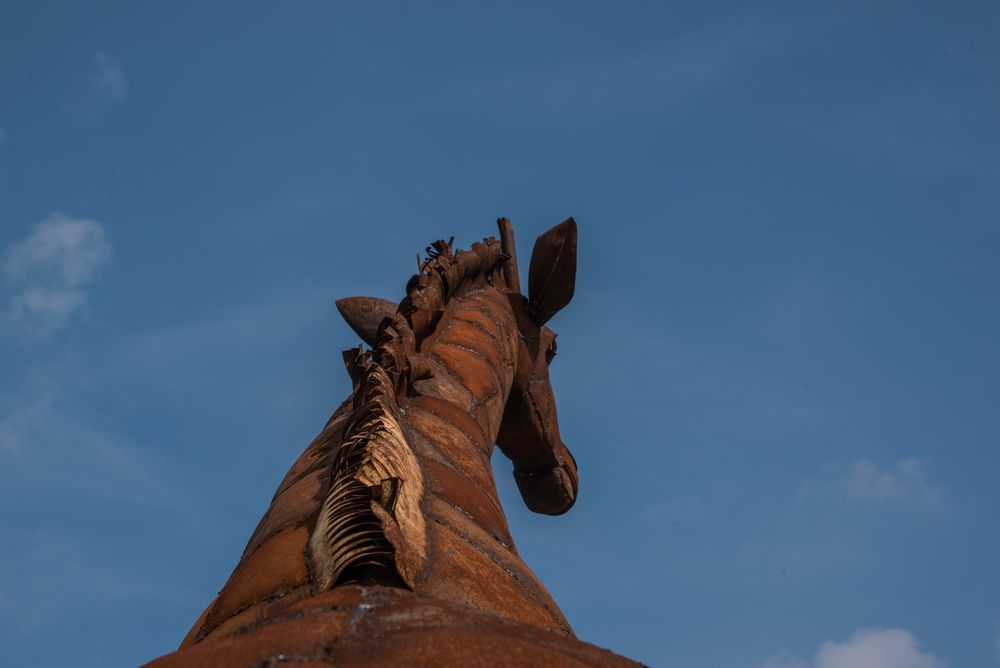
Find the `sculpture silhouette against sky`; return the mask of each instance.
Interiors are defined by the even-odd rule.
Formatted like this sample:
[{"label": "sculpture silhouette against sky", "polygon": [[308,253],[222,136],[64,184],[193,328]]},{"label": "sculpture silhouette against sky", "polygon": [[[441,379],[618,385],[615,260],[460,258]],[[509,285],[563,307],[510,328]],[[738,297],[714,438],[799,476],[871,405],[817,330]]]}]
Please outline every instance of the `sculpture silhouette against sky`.
[{"label": "sculpture silhouette against sky", "polygon": [[560,438],[548,367],[555,353],[555,333],[544,324],[573,298],[578,230],[571,218],[537,238],[530,262],[527,299],[521,293],[512,226],[506,218],[499,221],[501,240],[491,238],[454,253],[451,240],[434,242],[400,305],[369,297],[341,299],[337,308],[371,350],[360,347],[343,353],[354,390],[286,475],[227,583],[193,626],[178,651],[153,662],[157,666],[270,665],[290,660],[309,664],[469,664],[609,665],[627,660],[577,640],[558,606],[516,551],[497,494],[490,461],[494,443],[513,461],[516,483],[529,509],[554,516],[571,509],[579,487],[575,461]]}]

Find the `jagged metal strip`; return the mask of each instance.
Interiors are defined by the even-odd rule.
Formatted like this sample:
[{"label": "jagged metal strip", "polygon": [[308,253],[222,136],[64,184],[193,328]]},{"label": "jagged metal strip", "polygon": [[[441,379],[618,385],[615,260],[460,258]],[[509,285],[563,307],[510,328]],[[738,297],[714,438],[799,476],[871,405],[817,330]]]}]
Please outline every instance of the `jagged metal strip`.
[{"label": "jagged metal strip", "polygon": [[377,432],[385,415],[371,404],[365,404],[360,419],[353,421],[334,465],[334,478],[329,492],[324,502],[311,544],[314,560],[320,562],[319,584],[324,588],[334,585],[346,569],[354,565],[368,564],[393,568],[393,549],[382,528],[380,519],[371,508],[373,497],[367,486],[360,479],[371,449],[370,442]]},{"label": "jagged metal strip", "polygon": [[407,295],[400,304],[399,313],[404,315],[417,339],[422,339],[427,336],[436,324],[433,314],[442,310],[453,297],[463,292],[470,286],[488,277],[506,257],[502,252],[500,243],[492,237],[473,244],[470,251],[459,250],[452,255],[450,242],[435,242],[435,247],[439,252],[426,260],[421,267],[421,273],[411,278],[407,286]]},{"label": "jagged metal strip", "polygon": [[[398,422],[393,385],[388,374],[367,355],[357,362],[364,366],[363,380],[355,394],[357,407],[346,428],[345,440],[333,466],[333,479],[310,543],[315,579],[321,588],[333,587],[348,568],[361,565],[377,565],[396,570],[406,581],[415,569],[412,564],[422,562],[426,555],[426,533],[420,511],[423,486],[421,470]],[[400,524],[396,522],[397,505],[403,509],[408,521]],[[387,527],[386,522],[399,524],[395,527]]]}]

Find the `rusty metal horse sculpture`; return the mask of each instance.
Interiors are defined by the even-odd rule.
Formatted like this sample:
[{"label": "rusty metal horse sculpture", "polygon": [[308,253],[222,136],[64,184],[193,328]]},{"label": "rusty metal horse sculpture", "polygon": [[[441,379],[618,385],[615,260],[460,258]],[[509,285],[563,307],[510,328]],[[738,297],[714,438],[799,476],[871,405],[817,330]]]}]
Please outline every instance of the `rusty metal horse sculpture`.
[{"label": "rusty metal horse sculpture", "polygon": [[575,280],[577,231],[572,218],[537,238],[530,263],[528,299],[521,295],[512,228],[508,219],[499,220],[501,241],[490,238],[453,253],[452,242],[435,242],[399,304],[372,298],[349,298],[336,305],[370,350],[356,349],[343,353],[354,390],[286,475],[232,575],[175,652],[152,663],[156,666],[272,665],[286,661],[306,665],[605,665],[631,662],[578,640],[557,605],[515,550],[495,488],[490,459],[494,442],[513,461],[516,483],[529,509],[554,516],[566,512],[576,500],[578,481],[575,462],[560,438],[547,366],[555,353],[555,334],[543,324],[572,299]]}]

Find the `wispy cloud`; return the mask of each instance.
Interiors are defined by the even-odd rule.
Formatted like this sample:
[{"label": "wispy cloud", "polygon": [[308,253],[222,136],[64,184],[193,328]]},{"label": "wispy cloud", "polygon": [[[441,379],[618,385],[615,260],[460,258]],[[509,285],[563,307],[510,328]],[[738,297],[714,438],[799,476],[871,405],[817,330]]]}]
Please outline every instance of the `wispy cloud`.
[{"label": "wispy cloud", "polygon": [[0,314],[0,324],[5,331],[32,337],[44,337],[64,326],[75,312],[84,306],[87,300],[87,287],[111,258],[112,248],[100,223],[55,213],[34,226],[27,238],[7,248],[0,258],[0,267],[9,296],[6,310]]},{"label": "wispy cloud", "polygon": [[850,638],[841,642],[830,640],[823,643],[816,652],[811,662],[804,661],[787,651],[777,653],[761,664],[759,668],[947,668],[949,663],[929,652],[923,651],[917,638],[907,630],[895,628],[869,628],[857,630]]},{"label": "wispy cloud", "polygon": [[120,101],[126,99],[128,86],[121,64],[104,52],[99,52],[94,55],[96,70],[94,80],[96,85],[113,100]]},{"label": "wispy cloud", "polygon": [[916,502],[934,506],[940,505],[944,497],[943,487],[930,481],[927,469],[929,464],[922,459],[908,458],[897,461],[894,465],[883,468],[867,459],[856,461],[844,481],[845,492],[849,500],[860,502],[880,503],[887,502]]},{"label": "wispy cloud", "polygon": [[166,481],[165,464],[143,447],[117,435],[107,433],[76,417],[73,402],[68,400],[61,386],[73,382],[66,379],[37,381],[22,384],[0,403],[0,483],[8,488],[21,484],[50,487],[79,496],[112,498],[132,503],[176,507],[180,502],[179,493]]},{"label": "wispy cloud", "polygon": [[21,400],[4,414],[0,415],[0,451],[15,453],[27,446],[28,440],[28,431],[33,423],[39,420],[45,420],[52,408],[52,398],[48,395],[43,395]]},{"label": "wispy cloud", "polygon": [[27,634],[40,631],[53,622],[55,617],[80,615],[80,608],[104,602],[145,601],[154,604],[176,601],[187,594],[175,587],[158,583],[155,578],[139,578],[124,574],[123,569],[114,567],[76,536],[55,528],[36,528],[28,530],[6,531],[0,538],[0,617],[9,621],[4,630],[6,634]]},{"label": "wispy cloud", "polygon": [[835,151],[847,150],[868,160],[881,161],[886,167],[929,175],[963,172],[976,179],[996,180],[1000,175],[994,159],[1000,143],[996,133],[981,131],[985,127],[991,127],[992,113],[998,101],[992,68],[978,58],[949,57],[924,73],[916,85],[904,83],[906,78],[887,87],[877,98],[862,101],[838,114],[829,124],[829,132],[822,135]]},{"label": "wispy cloud", "polygon": [[994,660],[998,663],[1000,663],[1000,622],[998,622],[995,627],[995,632],[993,640],[994,644]]},{"label": "wispy cloud", "polygon": [[922,507],[926,509],[944,509],[947,503],[945,486],[932,479],[929,460],[909,456],[887,465],[881,465],[867,458],[857,459],[849,465],[826,466],[818,475],[809,477],[801,483],[794,501],[796,506],[820,500],[825,502],[846,501],[859,507]]},{"label": "wispy cloud", "polygon": [[216,370],[234,366],[243,368],[247,359],[278,348],[301,336],[305,330],[333,317],[329,289],[310,288],[292,296],[287,295],[258,302],[225,308],[204,318],[179,322],[143,333],[123,345],[115,365],[116,369],[133,376],[137,373],[145,373],[152,382],[184,385],[196,377],[199,384],[204,382],[204,365],[209,357]]},{"label": "wispy cloud", "polygon": [[760,664],[758,668],[808,668],[808,664],[789,651],[785,650],[773,655]]},{"label": "wispy cloud", "polygon": [[529,107],[535,111],[584,107],[589,108],[628,109],[643,113],[681,103],[767,59],[789,53],[801,36],[820,26],[828,28],[836,22],[846,21],[851,11],[841,8],[817,10],[788,5],[785,11],[769,11],[756,5],[727,15],[725,19],[704,25],[685,33],[666,33],[660,41],[642,48],[586,59],[577,58],[545,68],[531,67],[499,79],[478,79],[468,87],[468,98],[476,103],[505,108]]},{"label": "wispy cloud", "polygon": [[478,101],[489,100],[491,104],[510,106],[530,105],[534,110],[560,108],[583,103],[591,105],[612,101],[619,107],[624,100],[637,105],[642,101],[683,99],[698,88],[717,81],[733,68],[767,50],[779,36],[776,26],[756,21],[742,23],[733,22],[674,38],[645,50],[582,62],[563,64],[522,73],[496,81],[477,82],[470,87],[471,97]]}]

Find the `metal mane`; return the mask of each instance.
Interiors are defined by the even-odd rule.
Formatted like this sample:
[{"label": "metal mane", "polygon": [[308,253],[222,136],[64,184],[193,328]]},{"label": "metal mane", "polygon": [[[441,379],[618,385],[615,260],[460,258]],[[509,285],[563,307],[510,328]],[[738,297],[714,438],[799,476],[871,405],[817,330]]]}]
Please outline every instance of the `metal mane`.
[{"label": "metal mane", "polygon": [[491,279],[498,266],[507,258],[493,237],[472,245],[471,251],[452,252],[453,238],[446,242],[440,239],[427,248],[428,258],[419,264],[419,272],[407,283],[407,294],[394,315],[380,323],[375,349],[365,352],[362,346],[344,352],[345,363],[354,385],[353,410],[345,428],[344,440],[332,467],[331,485],[309,543],[309,556],[316,584],[323,590],[347,582],[402,584],[410,589],[427,559],[427,535],[421,506],[425,485],[423,473],[401,422],[399,402],[409,392],[413,381],[429,376],[429,368],[418,352],[419,345],[434,329],[450,300]]}]

